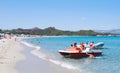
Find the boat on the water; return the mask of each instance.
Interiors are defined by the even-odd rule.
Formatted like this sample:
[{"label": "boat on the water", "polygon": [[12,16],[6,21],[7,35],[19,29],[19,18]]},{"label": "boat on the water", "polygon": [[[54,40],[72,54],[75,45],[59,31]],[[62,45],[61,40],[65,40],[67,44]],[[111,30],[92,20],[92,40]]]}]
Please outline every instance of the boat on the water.
[{"label": "boat on the water", "polygon": [[[104,49],[105,47],[104,48],[104,43],[102,42],[97,42],[99,43],[96,43],[93,45],[93,49]],[[80,45],[78,45],[76,46],[80,47]],[[86,48],[86,44],[84,44],[85,46]],[[88,44],[89,46],[90,48],[90,44]]]},{"label": "boat on the water", "polygon": [[104,43],[103,42],[99,42],[95,44],[94,45],[94,49],[103,49],[104,47]]},{"label": "boat on the water", "polygon": [[102,55],[102,51],[100,50],[96,50],[93,48],[97,48],[105,46],[104,45],[104,43],[102,42],[100,42],[96,44],[92,43],[91,44],[85,43],[87,44],[82,43],[79,45],[76,44],[78,43],[74,43],[74,47],[71,43],[71,47],[66,50],[58,50],[58,51],[62,56],[72,58],[76,58],[89,57],[101,56]]},{"label": "boat on the water", "polygon": [[62,50],[58,50],[58,51],[63,57],[70,58],[78,58],[89,57],[90,53],[91,54],[95,56],[101,56],[102,55],[102,51],[100,50],[92,50],[92,52],[87,52],[87,53],[83,51],[84,52],[80,52],[77,50],[72,51]]}]

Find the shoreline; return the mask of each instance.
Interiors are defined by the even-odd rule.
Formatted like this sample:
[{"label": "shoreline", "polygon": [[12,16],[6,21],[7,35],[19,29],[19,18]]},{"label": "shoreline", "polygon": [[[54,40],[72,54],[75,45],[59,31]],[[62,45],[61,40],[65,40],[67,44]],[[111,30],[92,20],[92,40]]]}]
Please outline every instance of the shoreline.
[{"label": "shoreline", "polygon": [[23,44],[19,44],[22,46],[23,46],[24,50],[22,53],[26,56],[26,59],[22,61],[20,61],[17,65],[17,67],[16,67],[19,72],[22,73],[63,73],[61,72],[70,73],[74,73],[72,72],[76,73],[80,73],[80,71],[72,69],[69,69],[61,66],[53,63],[49,61],[39,58],[31,53],[30,53],[33,49]]},{"label": "shoreline", "polygon": [[18,37],[16,42],[15,38],[7,39],[1,39],[0,42],[0,73],[49,73],[47,72],[52,73],[59,73],[63,72],[68,73],[79,73],[78,71],[72,70],[62,67],[60,67],[60,66],[48,61],[41,59],[36,56],[35,56],[29,52],[32,50],[32,49],[20,43],[20,40],[23,39],[27,39],[23,37],[23,38],[20,38]]},{"label": "shoreline", "polygon": [[20,40],[23,39],[27,39],[23,37],[24,38],[20,38],[18,37],[16,42],[15,38],[8,39],[4,39],[0,40],[0,73],[63,73],[61,72],[70,73],[78,73],[81,71],[70,69],[68,69],[64,67],[62,67],[58,65],[48,61],[42,59],[30,53],[30,50],[31,52],[32,48],[30,48],[22,44],[21,44]]}]

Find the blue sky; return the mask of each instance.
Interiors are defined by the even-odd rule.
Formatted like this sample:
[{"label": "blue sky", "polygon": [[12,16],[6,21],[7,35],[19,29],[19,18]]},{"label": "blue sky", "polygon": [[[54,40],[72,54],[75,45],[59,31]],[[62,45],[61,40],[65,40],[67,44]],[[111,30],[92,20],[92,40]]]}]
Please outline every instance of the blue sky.
[{"label": "blue sky", "polygon": [[29,28],[38,27],[43,29],[51,26],[63,30],[70,30],[75,31],[83,29],[101,30],[114,29],[120,29],[120,0],[0,0],[0,29],[5,29],[24,28]]}]

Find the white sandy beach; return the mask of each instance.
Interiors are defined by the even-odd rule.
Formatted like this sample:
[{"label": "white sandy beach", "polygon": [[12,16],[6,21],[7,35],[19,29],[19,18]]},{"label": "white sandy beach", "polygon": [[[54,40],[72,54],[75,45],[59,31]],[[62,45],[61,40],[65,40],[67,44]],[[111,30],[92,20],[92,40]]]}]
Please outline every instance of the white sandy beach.
[{"label": "white sandy beach", "polygon": [[15,68],[17,63],[20,61],[25,59],[25,56],[20,52],[24,50],[23,49],[19,44],[18,42],[17,42],[13,39],[3,39],[1,40],[0,41],[0,73],[19,73]]}]

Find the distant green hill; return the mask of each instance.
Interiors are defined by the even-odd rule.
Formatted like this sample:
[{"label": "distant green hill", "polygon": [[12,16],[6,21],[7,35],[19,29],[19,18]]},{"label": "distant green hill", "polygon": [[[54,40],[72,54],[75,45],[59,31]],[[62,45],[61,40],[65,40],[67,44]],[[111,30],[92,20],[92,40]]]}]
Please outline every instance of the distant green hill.
[{"label": "distant green hill", "polygon": [[62,35],[83,35],[87,36],[85,35],[89,36],[102,35],[108,35],[111,33],[99,33],[92,30],[87,30],[73,31],[65,31],[57,29],[54,27],[50,27],[43,29],[41,29],[37,27],[30,29],[23,29],[21,28],[9,30],[1,30],[0,28],[0,32],[2,32],[6,33],[7,32],[15,34],[21,34],[34,35],[52,35],[50,36],[55,35],[55,36]]}]

